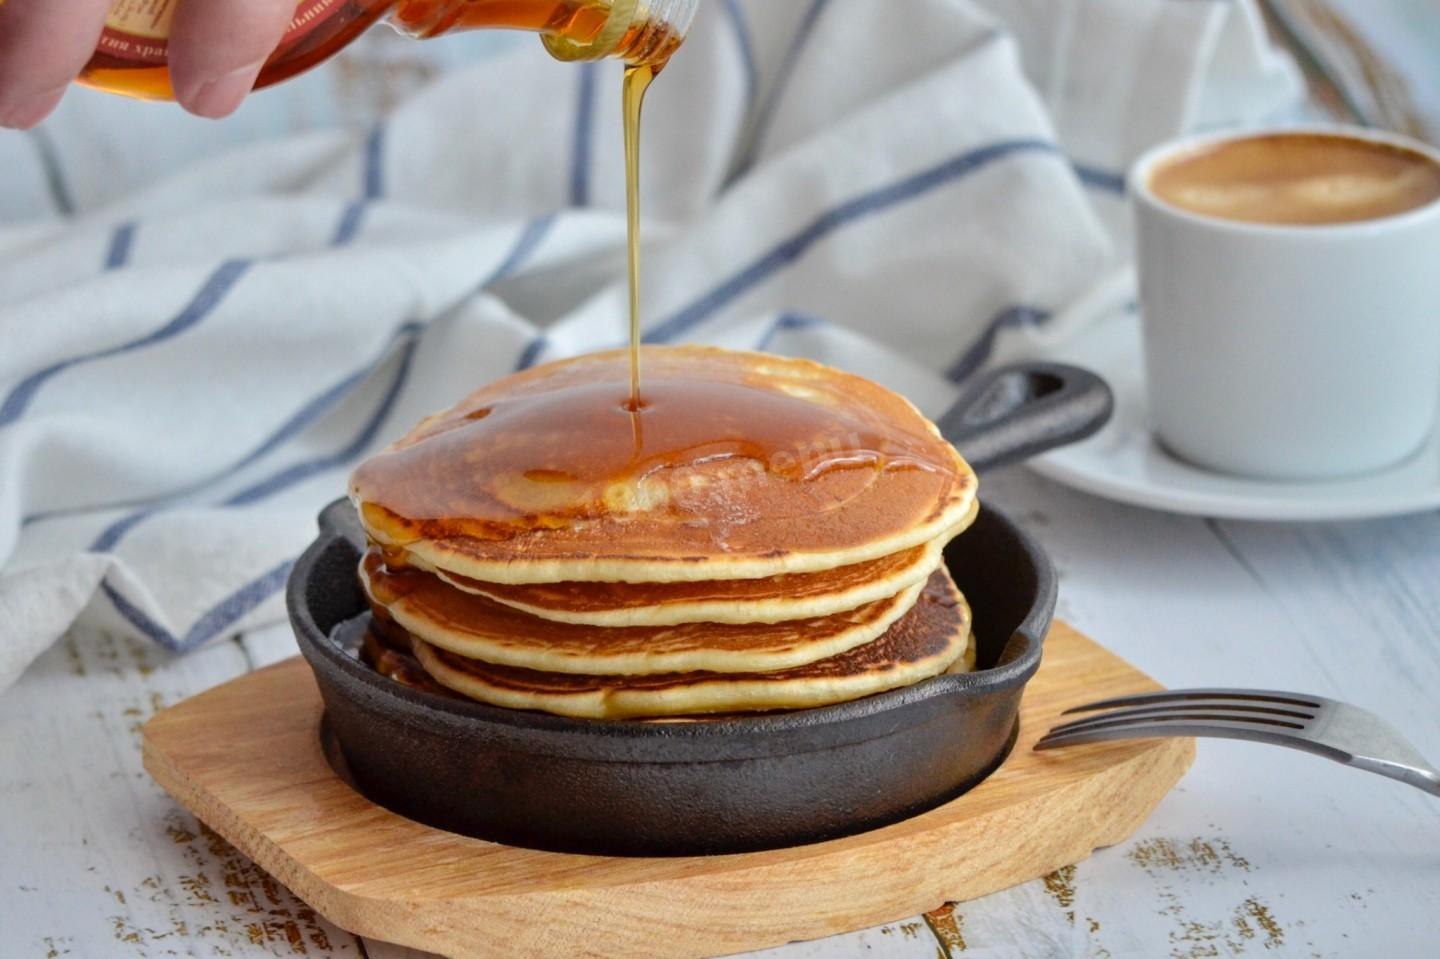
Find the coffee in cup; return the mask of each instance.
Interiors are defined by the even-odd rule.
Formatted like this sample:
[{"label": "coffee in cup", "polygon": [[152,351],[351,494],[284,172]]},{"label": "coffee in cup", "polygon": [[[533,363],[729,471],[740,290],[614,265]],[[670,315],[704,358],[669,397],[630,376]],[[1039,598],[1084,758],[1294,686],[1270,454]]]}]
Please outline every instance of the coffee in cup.
[{"label": "coffee in cup", "polygon": [[1418,208],[1440,199],[1440,168],[1428,156],[1394,143],[1323,133],[1272,133],[1219,142],[1168,159],[1149,174],[1149,190],[1162,201],[1197,214],[1245,222],[1290,225],[1338,224],[1383,218]]},{"label": "coffee in cup", "polygon": [[1137,261],[1151,426],[1161,444],[1181,458],[1217,471],[1277,479],[1320,479],[1367,472],[1393,464],[1418,449],[1432,431],[1440,401],[1440,153],[1415,140],[1351,127],[1210,136],[1160,146],[1140,159],[1129,174],[1137,222]]}]

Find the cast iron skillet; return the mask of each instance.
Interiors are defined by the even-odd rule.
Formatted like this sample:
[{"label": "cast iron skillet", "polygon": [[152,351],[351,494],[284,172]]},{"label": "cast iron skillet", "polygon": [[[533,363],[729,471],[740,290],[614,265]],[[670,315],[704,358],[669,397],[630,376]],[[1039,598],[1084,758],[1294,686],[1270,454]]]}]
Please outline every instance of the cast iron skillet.
[{"label": "cast iron skillet", "polygon": [[[354,636],[367,615],[355,572],[363,539],[351,504],[341,499],[321,512],[320,535],[295,565],[286,592],[289,612],[302,651],[313,669],[324,701],[326,730],[353,784],[373,801],[410,818],[451,831],[515,845],[571,852],[650,855],[727,853],[801,844],[866,830],[922,812],[971,788],[1002,762],[1015,742],[1020,691],[1036,670],[1055,601],[1056,581],[1048,560],[1032,541],[997,510],[989,508],[946,550],[945,562],[974,609],[979,671],[941,676],[898,690],[830,707],[703,723],[661,724],[581,720],[457,701],[410,689],[372,671],[353,656]],[[1084,371],[1050,364],[1025,364],[985,376],[938,424],[977,469],[1002,465],[1091,434],[1109,418],[1112,397],[1104,383]]]}]

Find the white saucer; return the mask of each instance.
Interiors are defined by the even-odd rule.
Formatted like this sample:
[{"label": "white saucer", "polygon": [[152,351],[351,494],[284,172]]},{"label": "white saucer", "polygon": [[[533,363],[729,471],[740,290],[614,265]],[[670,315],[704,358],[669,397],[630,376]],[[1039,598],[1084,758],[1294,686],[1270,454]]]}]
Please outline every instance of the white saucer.
[{"label": "white saucer", "polygon": [[1440,508],[1440,429],[1418,453],[1390,469],[1343,480],[1302,482],[1256,480],[1210,472],[1173,457],[1155,442],[1149,431],[1138,324],[1134,316],[1101,323],[1045,358],[1080,365],[1107,379],[1116,395],[1116,412],[1110,424],[1092,438],[1033,459],[1029,465],[1041,475],[1074,488],[1112,500],[1172,512],[1221,518],[1260,520],[1338,520],[1400,515]]}]

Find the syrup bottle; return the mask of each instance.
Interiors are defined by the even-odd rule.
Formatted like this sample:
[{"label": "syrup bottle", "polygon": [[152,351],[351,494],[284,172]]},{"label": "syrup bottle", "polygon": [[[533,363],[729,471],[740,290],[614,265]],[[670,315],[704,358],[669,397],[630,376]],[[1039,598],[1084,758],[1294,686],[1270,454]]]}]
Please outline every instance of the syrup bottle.
[{"label": "syrup bottle", "polygon": [[[613,56],[633,66],[661,67],[683,40],[693,20],[699,0],[298,0],[295,13],[281,42],[261,70],[255,85],[257,89],[288,79],[328,59],[381,19],[410,37],[427,38],[461,30],[494,28],[526,30],[539,33],[548,51],[561,60],[596,60]],[[167,41],[175,0],[115,0],[94,54],[77,79],[81,84],[104,91],[145,99],[173,99],[167,63]]]}]

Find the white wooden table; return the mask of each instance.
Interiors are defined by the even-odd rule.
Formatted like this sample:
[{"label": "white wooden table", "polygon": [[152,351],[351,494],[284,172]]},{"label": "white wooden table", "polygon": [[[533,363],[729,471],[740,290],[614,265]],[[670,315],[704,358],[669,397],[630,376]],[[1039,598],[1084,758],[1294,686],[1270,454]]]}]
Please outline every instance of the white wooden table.
[{"label": "white wooden table", "polygon": [[[1428,956],[1440,942],[1440,803],[1408,787],[1298,753],[1248,744],[1206,740],[1192,771],[1132,840],[1050,876],[984,899],[862,932],[770,951],[775,959],[877,955],[930,959],[939,956]],[[408,951],[350,935],[324,921],[169,799],[140,768],[137,730],[157,708],[295,652],[286,629],[277,627],[172,659],[146,645],[103,637],[72,636],[38,661],[0,703],[0,957],[204,956],[406,956]],[[1423,753],[1440,757],[1440,590],[1440,514],[1361,524],[1290,526],[1222,523],[1143,512],[1065,490],[1020,469],[985,477],[984,495],[1023,521],[1050,549],[1063,577],[1060,614],[1169,685],[1261,685],[1310,691],[1370,706],[1400,723]]]},{"label": "white wooden table", "polygon": [[[1248,744],[1206,741],[1193,770],[1132,840],[1054,875],[996,895],[867,931],[773,950],[772,957],[935,956],[1427,956],[1440,950],[1440,803],[1410,788],[1300,754]],[[327,923],[165,796],[140,768],[138,728],[159,708],[295,652],[287,630],[279,626],[171,659],[154,648],[103,636],[71,636],[42,658],[0,700],[0,959],[133,956],[407,956],[407,950],[357,938]],[[1440,758],[1440,514],[1361,524],[1290,526],[1222,523],[1143,512],[1074,493],[1016,469],[984,478],[984,497],[1011,510],[1050,549],[1063,575],[1060,614],[1169,685],[1257,685],[1310,691],[1373,707],[1400,724],[1422,752]],[[165,126],[165,136],[108,136],[123,123],[134,132],[137,107],[94,95],[73,97],[39,137],[0,133],[0,163],[15,188],[0,191],[0,219],[26,218],[96,205],[204,149],[317,123],[363,119],[433,72],[441,58],[463,58],[489,37],[418,46],[380,34],[348,52],[337,64],[246,106],[237,120],[217,128],[158,107],[143,116]]]}]

